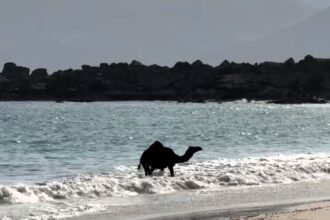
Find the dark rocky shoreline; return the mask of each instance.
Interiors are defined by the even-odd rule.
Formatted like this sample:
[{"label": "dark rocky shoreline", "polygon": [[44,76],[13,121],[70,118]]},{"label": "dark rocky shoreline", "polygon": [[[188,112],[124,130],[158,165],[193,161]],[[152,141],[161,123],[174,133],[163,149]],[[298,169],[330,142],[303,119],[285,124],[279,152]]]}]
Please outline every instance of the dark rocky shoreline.
[{"label": "dark rocky shoreline", "polygon": [[295,103],[324,103],[330,100],[330,59],[317,59],[309,55],[297,63],[291,58],[283,63],[267,62],[257,64],[237,63],[225,61],[215,67],[205,64],[198,60],[190,64],[186,62],[178,62],[172,67],[164,67],[156,65],[146,66],[137,61],[133,61],[129,64],[125,63],[116,63],[110,64],[102,63],[98,66],[83,65],[81,69],[73,70],[74,69],[62,70],[49,74],[46,69],[36,69],[31,72],[29,68],[18,66],[13,63],[6,63],[0,76],[0,101],[7,101],[93,101],[148,101],[157,100],[187,102],[197,102],[214,101],[219,102],[243,99],[252,100],[267,100],[271,102],[280,104]]}]

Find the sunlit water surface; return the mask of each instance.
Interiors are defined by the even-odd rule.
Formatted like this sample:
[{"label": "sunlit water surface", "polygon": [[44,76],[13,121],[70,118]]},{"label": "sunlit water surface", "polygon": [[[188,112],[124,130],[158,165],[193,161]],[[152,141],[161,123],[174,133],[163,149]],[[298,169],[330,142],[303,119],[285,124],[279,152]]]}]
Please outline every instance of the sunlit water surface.
[{"label": "sunlit water surface", "polygon": [[[146,209],[153,215],[180,207],[184,210],[192,211],[199,207],[236,206],[239,202],[252,203],[263,201],[275,202],[274,197],[278,200],[297,199],[311,197],[329,196],[328,184],[330,177],[330,105],[277,105],[260,102],[240,102],[216,103],[135,102],[56,103],[52,102],[0,102],[0,219],[6,220],[19,219],[54,219],[104,211],[120,215],[145,215]],[[182,155],[188,146],[203,146],[203,151],[196,153],[189,162],[175,167],[176,177],[170,178],[166,169],[164,173],[158,172],[152,177],[146,177],[136,169],[142,152],[155,140],[159,140],[166,146],[172,147],[177,154]],[[189,204],[182,196],[188,192]],[[202,194],[214,190],[220,190],[219,194],[210,193]],[[156,205],[149,201],[160,201]],[[253,192],[259,192],[256,198]],[[197,193],[190,194],[190,189]]]}]

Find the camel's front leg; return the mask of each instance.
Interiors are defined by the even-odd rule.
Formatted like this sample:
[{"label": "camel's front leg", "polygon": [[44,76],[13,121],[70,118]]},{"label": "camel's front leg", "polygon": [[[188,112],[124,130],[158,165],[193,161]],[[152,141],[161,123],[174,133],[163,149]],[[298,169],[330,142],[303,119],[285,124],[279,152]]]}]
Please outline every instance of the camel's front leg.
[{"label": "camel's front leg", "polygon": [[151,176],[153,172],[155,169],[156,168],[152,167],[150,169],[150,176]]},{"label": "camel's front leg", "polygon": [[172,177],[174,177],[174,171],[173,166],[168,166],[169,169]]}]

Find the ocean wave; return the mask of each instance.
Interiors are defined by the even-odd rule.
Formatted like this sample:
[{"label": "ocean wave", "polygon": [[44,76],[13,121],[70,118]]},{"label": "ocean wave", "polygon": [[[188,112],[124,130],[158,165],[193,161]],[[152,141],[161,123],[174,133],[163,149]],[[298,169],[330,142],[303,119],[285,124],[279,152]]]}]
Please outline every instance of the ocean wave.
[{"label": "ocean wave", "polygon": [[145,177],[143,173],[136,170],[136,167],[130,167],[122,166],[118,167],[120,175],[79,175],[75,177],[61,181],[56,181],[39,184],[29,185],[25,184],[8,186],[0,186],[0,203],[37,203],[43,201],[52,201],[76,198],[82,198],[86,197],[90,198],[106,196],[129,196],[141,194],[154,194],[174,192],[180,190],[191,189],[195,190],[202,189],[220,189],[224,187],[235,187],[256,185],[290,183],[306,181],[318,181],[322,179],[330,178],[330,155],[322,154],[301,154],[297,155],[283,155],[272,157],[255,158],[233,159],[223,159],[200,162],[191,162],[175,166],[176,177],[170,177],[168,172],[155,172],[152,177]]}]

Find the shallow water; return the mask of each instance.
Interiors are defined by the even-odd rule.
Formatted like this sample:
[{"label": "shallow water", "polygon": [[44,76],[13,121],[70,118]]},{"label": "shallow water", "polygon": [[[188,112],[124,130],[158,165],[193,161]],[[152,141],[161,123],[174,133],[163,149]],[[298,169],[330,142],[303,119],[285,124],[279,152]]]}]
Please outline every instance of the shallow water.
[{"label": "shallow water", "polygon": [[[132,196],[142,194],[154,194],[171,193],[188,189],[197,191],[227,187],[261,186],[271,184],[292,184],[297,182],[318,181],[329,178],[330,166],[330,105],[276,105],[259,102],[249,103],[242,101],[227,103],[208,103],[204,104],[165,102],[97,102],[93,103],[15,102],[0,102],[0,218],[7,215],[14,206],[23,205],[28,213],[47,219],[51,216],[57,216],[59,210],[67,210],[68,216],[102,210],[102,205],[89,205],[81,200],[85,198],[103,198]],[[176,178],[168,178],[168,171],[156,173],[154,177],[145,178],[142,173],[138,173],[136,169],[141,153],[155,140],[161,141],[164,145],[172,147],[178,154],[183,154],[188,145],[198,145],[203,147],[203,151],[196,153],[190,162],[175,167]],[[35,206],[25,204],[39,204],[44,201],[49,202],[54,212],[34,211]]]}]

